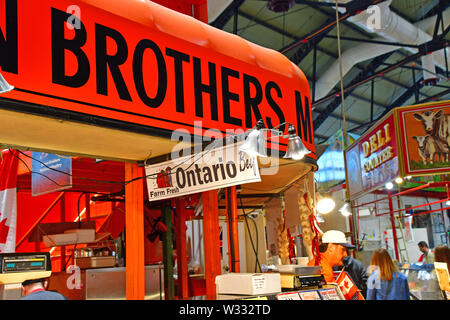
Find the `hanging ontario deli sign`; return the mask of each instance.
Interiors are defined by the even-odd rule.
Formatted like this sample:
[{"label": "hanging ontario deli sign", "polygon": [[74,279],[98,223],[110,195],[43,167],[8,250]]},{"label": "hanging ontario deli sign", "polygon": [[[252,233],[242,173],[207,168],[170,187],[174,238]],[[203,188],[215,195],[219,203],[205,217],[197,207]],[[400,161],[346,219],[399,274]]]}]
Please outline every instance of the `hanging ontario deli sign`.
[{"label": "hanging ontario deli sign", "polygon": [[256,157],[251,157],[246,152],[239,151],[239,147],[243,142],[213,149],[207,149],[203,152],[152,165],[146,166],[144,171],[146,172],[149,201],[161,200],[184,195],[196,193],[242,184],[261,181]]},{"label": "hanging ontario deli sign", "polygon": [[366,193],[383,185],[399,176],[399,165],[396,140],[394,114],[391,113],[366,134],[361,137],[345,150],[347,186],[351,200],[362,194]]}]

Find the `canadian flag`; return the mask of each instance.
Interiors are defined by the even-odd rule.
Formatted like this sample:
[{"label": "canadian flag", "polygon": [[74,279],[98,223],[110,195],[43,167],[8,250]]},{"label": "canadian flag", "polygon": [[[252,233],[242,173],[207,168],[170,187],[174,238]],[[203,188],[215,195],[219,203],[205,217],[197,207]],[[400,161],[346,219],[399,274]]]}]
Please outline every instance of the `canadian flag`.
[{"label": "canadian flag", "polygon": [[17,174],[18,158],[16,150],[7,149],[2,151],[0,161],[0,252],[15,252],[16,238],[17,201],[16,203],[17,195]]},{"label": "canadian flag", "polygon": [[337,285],[338,285],[342,292],[346,300],[351,300],[354,295],[358,291],[356,286],[348,275],[345,271],[341,271],[341,272],[336,280]]}]

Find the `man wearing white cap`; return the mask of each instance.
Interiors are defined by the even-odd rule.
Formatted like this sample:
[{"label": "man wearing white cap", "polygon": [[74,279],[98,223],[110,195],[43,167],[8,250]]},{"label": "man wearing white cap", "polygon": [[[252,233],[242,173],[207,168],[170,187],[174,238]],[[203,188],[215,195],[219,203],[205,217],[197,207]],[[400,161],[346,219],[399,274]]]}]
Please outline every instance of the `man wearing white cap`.
[{"label": "man wearing white cap", "polygon": [[333,266],[338,266],[343,264],[343,260],[347,255],[347,249],[353,249],[356,247],[353,245],[348,243],[344,233],[340,231],[336,230],[329,230],[323,234],[321,240],[321,244],[319,245],[320,259],[319,263],[316,262],[316,258],[314,258],[308,262],[308,266],[321,265],[323,270],[322,270],[324,277],[327,282],[335,282],[333,271]]}]

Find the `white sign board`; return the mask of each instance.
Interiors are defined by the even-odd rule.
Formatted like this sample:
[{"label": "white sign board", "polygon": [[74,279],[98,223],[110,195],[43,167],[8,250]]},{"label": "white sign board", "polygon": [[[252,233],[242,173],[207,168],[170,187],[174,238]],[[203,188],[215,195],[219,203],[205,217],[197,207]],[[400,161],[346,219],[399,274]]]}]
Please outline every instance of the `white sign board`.
[{"label": "white sign board", "polygon": [[149,201],[154,201],[222,188],[236,185],[261,181],[256,157],[251,157],[244,152],[239,151],[239,147],[244,141],[213,149],[209,149],[197,154],[185,156],[175,159],[145,167],[149,197]]}]

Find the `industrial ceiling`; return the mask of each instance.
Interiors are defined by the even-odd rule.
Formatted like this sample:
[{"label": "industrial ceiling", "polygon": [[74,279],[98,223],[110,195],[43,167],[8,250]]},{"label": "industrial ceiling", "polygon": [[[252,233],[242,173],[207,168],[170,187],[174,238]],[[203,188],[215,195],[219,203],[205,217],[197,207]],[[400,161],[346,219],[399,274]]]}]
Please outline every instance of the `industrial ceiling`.
[{"label": "industrial ceiling", "polygon": [[[311,89],[315,140],[316,144],[322,143],[339,130],[361,134],[390,110],[396,107],[450,99],[450,85],[448,67],[450,60],[449,40],[450,10],[448,0],[339,0],[338,25],[336,19],[335,0],[313,0],[309,1],[295,0],[208,0],[209,24],[238,35],[252,42],[281,52],[300,67],[308,78]],[[342,89],[340,77],[338,35],[340,40],[343,82]],[[341,89],[344,93],[342,100]]]}]

